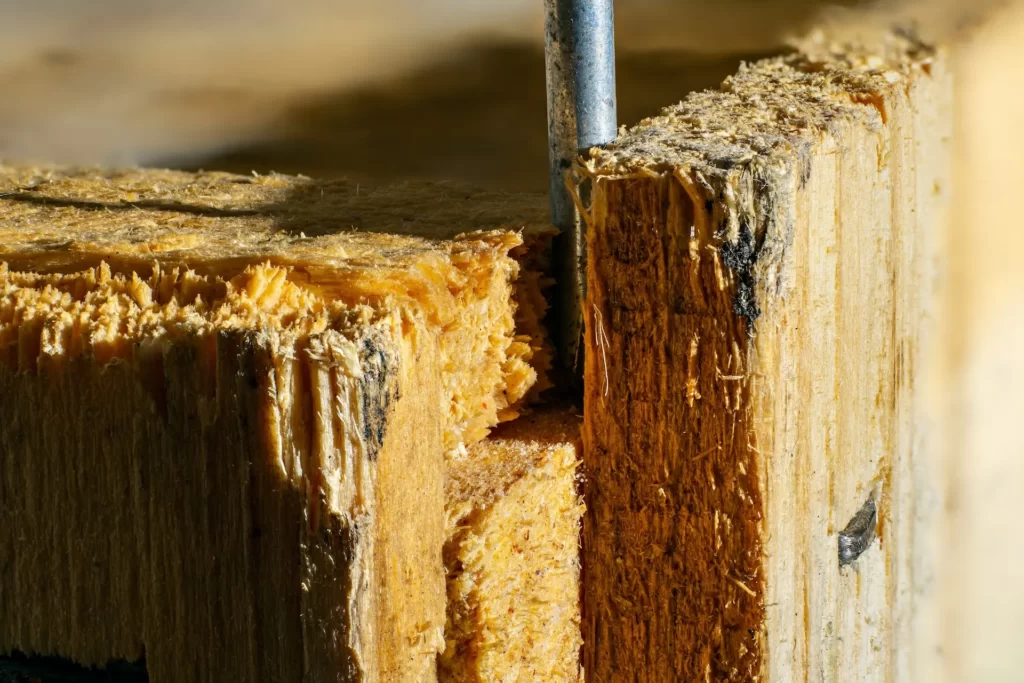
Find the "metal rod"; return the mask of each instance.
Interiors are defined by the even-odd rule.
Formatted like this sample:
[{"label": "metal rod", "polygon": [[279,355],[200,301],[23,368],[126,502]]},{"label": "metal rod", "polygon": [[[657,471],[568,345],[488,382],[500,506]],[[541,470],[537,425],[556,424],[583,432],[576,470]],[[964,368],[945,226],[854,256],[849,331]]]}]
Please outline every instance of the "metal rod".
[{"label": "metal rod", "polygon": [[577,112],[578,149],[582,152],[613,141],[617,133],[617,115],[613,0],[576,0],[566,3],[571,9],[571,22],[576,71],[575,99]]},{"label": "metal rod", "polygon": [[[557,272],[559,298],[555,308],[561,325],[557,332],[561,359],[565,367],[578,376],[581,368],[584,303],[586,295],[585,228],[566,184],[566,175],[577,158],[591,148],[613,141],[617,131],[613,0],[545,0],[546,19],[545,24],[549,149],[550,195],[552,222],[561,232],[556,244]],[[581,199],[588,204],[587,188],[580,188]]]}]

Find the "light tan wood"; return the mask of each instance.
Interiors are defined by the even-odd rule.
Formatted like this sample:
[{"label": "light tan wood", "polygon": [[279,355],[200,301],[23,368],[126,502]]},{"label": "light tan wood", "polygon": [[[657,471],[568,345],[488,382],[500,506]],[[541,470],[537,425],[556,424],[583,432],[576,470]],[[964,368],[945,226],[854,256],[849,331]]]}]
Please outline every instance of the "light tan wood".
[{"label": "light tan wood", "polygon": [[574,408],[547,408],[501,427],[471,449],[470,457],[450,469],[446,489],[447,539],[444,551],[448,589],[447,646],[439,661],[439,680],[455,683],[478,683],[486,681],[549,681],[553,683],[576,683],[583,680],[579,657],[581,642],[579,541],[584,507],[578,489],[580,457],[580,421]]},{"label": "light tan wood", "polygon": [[[4,473],[4,571],[0,584],[6,606],[0,642],[5,651],[59,655],[90,665],[145,656],[151,681],[339,680],[358,672],[367,680],[432,680],[432,648],[438,648],[444,597],[440,561],[443,460],[436,351],[424,342],[414,349],[393,330],[394,320],[362,330],[321,332],[289,360],[277,335],[239,330],[180,342],[155,355],[101,367],[89,359],[44,354],[37,372],[2,373]],[[162,371],[157,386],[147,386],[146,372]]]},{"label": "light tan wood", "polygon": [[[539,312],[528,310],[544,280],[536,275],[517,288],[518,262],[543,261],[546,228],[539,224],[527,246],[514,228],[529,217],[535,199],[483,195],[424,185],[380,191],[289,178],[3,168],[0,177],[0,402],[0,604],[0,651],[63,656],[86,666],[144,657],[151,681],[432,681],[444,643],[445,583],[443,564],[445,467],[498,421],[510,419],[538,376],[528,362],[539,341]],[[457,235],[489,224],[494,230]]]},{"label": "light tan wood", "polygon": [[906,675],[921,572],[930,560],[915,534],[935,483],[919,369],[928,350],[934,294],[933,270],[949,188],[950,81],[944,55],[910,38],[891,36],[882,44],[834,44],[808,39],[798,54],[745,67],[718,92],[692,95],[589,159],[582,174],[594,185],[588,214],[589,272],[584,439],[586,472],[584,667],[590,681],[649,680],[887,681]]}]

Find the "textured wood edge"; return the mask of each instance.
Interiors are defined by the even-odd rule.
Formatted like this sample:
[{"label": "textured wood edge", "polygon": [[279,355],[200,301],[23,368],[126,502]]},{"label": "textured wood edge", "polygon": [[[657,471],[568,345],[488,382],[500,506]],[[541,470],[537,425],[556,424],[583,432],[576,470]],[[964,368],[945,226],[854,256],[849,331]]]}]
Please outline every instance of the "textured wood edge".
[{"label": "textured wood edge", "polygon": [[[3,650],[66,656],[87,665],[103,665],[112,658],[136,659],[142,651],[152,680],[257,680],[265,674],[283,680],[434,680],[434,656],[443,645],[444,579],[441,563],[443,536],[443,468],[436,339],[423,334],[416,347],[382,327],[372,327],[344,336],[328,331],[291,356],[262,331],[217,334],[210,359],[183,344],[171,345],[160,362],[161,382],[145,386],[133,359],[102,370],[89,360],[43,360],[37,374],[3,372],[5,415],[5,520],[11,559],[1,577],[11,616],[0,629]],[[27,451],[19,440],[34,432],[37,444]],[[63,505],[38,507],[57,496]],[[65,615],[58,619],[36,619],[45,613]],[[60,567],[56,581],[41,580]],[[117,457],[104,465],[100,452]]]},{"label": "textured wood edge", "polygon": [[[585,524],[585,667],[598,680],[645,671],[654,678],[696,680],[791,680],[788,676],[855,676],[875,681],[907,671],[906,643],[915,604],[927,602],[915,582],[931,560],[915,543],[914,532],[930,527],[916,501],[930,493],[928,449],[916,369],[933,291],[934,233],[942,231],[941,186],[948,172],[949,80],[944,54],[907,35],[893,35],[876,44],[846,45],[809,41],[801,53],[747,66],[720,91],[696,94],[625,134],[578,169],[593,186],[588,229],[588,315],[584,433],[588,512]],[[870,496],[879,496],[877,531],[884,549],[867,559],[864,588],[837,560],[838,535]],[[816,399],[817,384],[831,376],[847,390],[830,399]],[[858,349],[828,361],[818,349],[837,345]],[[876,371],[879,406],[867,406]],[[854,428],[865,429],[861,446],[852,441]],[[830,438],[850,449],[836,456]],[[866,268],[862,285],[850,276]],[[878,314],[868,312],[877,294]]]}]

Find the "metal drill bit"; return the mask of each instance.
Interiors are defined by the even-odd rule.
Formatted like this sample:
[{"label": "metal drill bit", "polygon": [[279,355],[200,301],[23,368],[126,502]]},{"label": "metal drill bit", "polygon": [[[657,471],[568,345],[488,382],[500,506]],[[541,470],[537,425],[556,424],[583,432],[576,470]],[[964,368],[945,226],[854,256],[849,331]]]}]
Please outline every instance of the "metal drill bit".
[{"label": "metal drill bit", "polygon": [[[566,175],[577,158],[591,148],[613,141],[617,132],[613,0],[545,0],[546,18],[545,24],[550,187],[552,222],[561,232],[556,244],[558,299],[555,309],[561,320],[557,332],[562,363],[578,377],[581,371],[584,304],[586,294],[585,227],[566,184]],[[585,205],[589,203],[588,188],[580,187],[580,198]]]}]

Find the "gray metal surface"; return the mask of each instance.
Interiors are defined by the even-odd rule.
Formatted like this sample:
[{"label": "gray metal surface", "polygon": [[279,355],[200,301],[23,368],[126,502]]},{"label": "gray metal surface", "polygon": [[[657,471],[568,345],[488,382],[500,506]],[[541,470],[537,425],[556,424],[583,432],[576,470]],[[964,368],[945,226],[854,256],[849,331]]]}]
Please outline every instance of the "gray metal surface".
[{"label": "gray metal surface", "polygon": [[[553,224],[562,231],[556,243],[558,298],[555,310],[561,324],[556,332],[561,359],[564,365],[578,375],[582,367],[582,336],[586,290],[585,245],[585,229],[566,183],[566,175],[575,160],[592,147],[606,144],[615,138],[617,130],[613,0],[545,0],[546,18],[545,25],[549,142],[550,198]],[[579,195],[585,206],[589,199],[586,187],[581,187]]]}]

